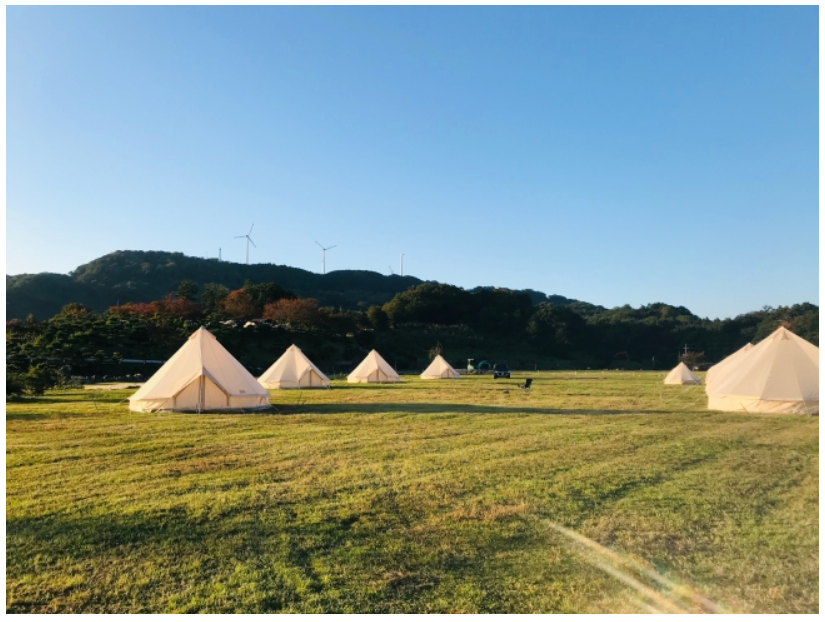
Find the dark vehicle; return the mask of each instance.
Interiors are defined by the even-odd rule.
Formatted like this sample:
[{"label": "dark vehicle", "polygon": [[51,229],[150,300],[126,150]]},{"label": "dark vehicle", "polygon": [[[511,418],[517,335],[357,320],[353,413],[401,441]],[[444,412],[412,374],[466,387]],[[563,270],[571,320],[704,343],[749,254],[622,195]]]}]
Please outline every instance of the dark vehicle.
[{"label": "dark vehicle", "polygon": [[502,377],[506,378],[510,378],[510,371],[506,364],[502,363],[498,363],[493,366],[493,374],[495,379]]}]

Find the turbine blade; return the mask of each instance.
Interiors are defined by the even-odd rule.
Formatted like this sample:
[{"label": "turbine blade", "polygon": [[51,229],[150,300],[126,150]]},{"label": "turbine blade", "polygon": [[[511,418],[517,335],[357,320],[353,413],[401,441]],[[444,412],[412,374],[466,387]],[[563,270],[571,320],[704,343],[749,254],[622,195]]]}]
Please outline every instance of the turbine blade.
[{"label": "turbine blade", "polygon": [[254,242],[251,238],[249,238],[249,242],[253,244],[252,245],[256,247],[257,249],[257,247]]},{"label": "turbine blade", "polygon": [[323,246],[319,243],[316,241],[315,242],[316,244],[323,249]]},{"label": "turbine blade", "polygon": [[250,228],[249,233],[247,235],[251,234],[251,232],[254,227],[254,222]]},{"label": "turbine blade", "polygon": [[326,250],[329,250],[336,247],[338,245],[334,245],[332,246],[327,248]]},{"label": "turbine blade", "polygon": [[235,236],[236,240],[238,238],[244,238],[248,236],[242,235],[240,236]]}]

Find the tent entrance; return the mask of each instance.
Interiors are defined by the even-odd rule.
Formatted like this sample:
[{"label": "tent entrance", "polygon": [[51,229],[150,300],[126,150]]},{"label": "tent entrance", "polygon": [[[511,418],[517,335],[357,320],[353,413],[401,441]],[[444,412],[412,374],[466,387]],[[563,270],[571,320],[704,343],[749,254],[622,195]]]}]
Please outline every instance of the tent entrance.
[{"label": "tent entrance", "polygon": [[201,375],[187,385],[173,397],[173,410],[197,411],[226,409],[229,405],[229,395],[219,386],[205,375]]},{"label": "tent entrance", "polygon": [[326,385],[320,376],[311,368],[308,368],[298,381],[298,388],[310,387],[308,388],[317,387],[325,387]]}]

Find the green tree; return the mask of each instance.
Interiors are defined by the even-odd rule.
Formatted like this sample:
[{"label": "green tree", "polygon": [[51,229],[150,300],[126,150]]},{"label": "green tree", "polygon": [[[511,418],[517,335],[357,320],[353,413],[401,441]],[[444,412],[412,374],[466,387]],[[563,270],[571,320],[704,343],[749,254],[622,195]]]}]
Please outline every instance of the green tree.
[{"label": "green tree", "polygon": [[263,308],[265,305],[285,299],[290,300],[297,298],[293,293],[284,289],[275,283],[269,282],[257,284],[252,284],[248,279],[242,288],[250,297]]},{"label": "green tree", "polygon": [[480,288],[473,296],[470,307],[474,313],[465,320],[473,326],[487,333],[499,335],[510,335],[514,336],[522,332],[534,309],[530,298],[527,294],[503,288]]},{"label": "green tree", "polygon": [[392,300],[384,305],[383,309],[393,324],[408,322],[419,322],[433,324],[452,325],[466,322],[470,312],[470,304],[472,295],[461,288],[452,285],[429,283],[423,283],[397,295]]},{"label": "green tree", "polygon": [[196,298],[199,291],[198,285],[191,281],[185,280],[180,283],[176,290],[175,297],[180,300],[194,301]]},{"label": "green tree", "polygon": [[526,332],[532,339],[534,344],[539,350],[555,356],[569,356],[574,349],[585,345],[587,328],[584,318],[563,307],[558,307],[550,303],[540,303],[536,308],[526,326]]},{"label": "green tree", "polygon": [[[53,388],[58,384],[59,378],[57,371],[50,366],[43,363],[36,364],[38,365],[31,366],[25,374],[12,374],[12,391],[17,391],[16,395],[24,394],[32,396],[41,395],[47,390]],[[8,383],[10,379],[7,371],[7,395],[9,395]]]},{"label": "green tree", "polygon": [[204,285],[201,300],[202,303],[206,312],[215,312],[219,307],[221,302],[229,295],[230,291],[227,287],[221,284],[213,283],[208,283]]},{"label": "green tree", "polygon": [[11,368],[7,367],[6,370],[6,399],[12,399],[21,396],[25,388],[24,374],[12,370]]},{"label": "green tree", "polygon": [[367,318],[374,329],[379,330],[386,329],[389,324],[389,318],[386,312],[378,305],[373,305],[366,311]]}]

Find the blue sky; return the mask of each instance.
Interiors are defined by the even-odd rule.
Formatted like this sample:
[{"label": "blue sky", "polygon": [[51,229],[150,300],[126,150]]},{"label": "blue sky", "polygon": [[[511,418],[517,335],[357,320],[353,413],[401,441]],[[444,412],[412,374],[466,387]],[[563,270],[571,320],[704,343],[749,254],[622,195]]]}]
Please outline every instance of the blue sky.
[{"label": "blue sky", "polygon": [[9,7],[7,15],[7,274],[66,271],[115,249],[167,250],[244,261],[243,235],[254,222],[252,260],[321,270],[321,253],[314,240],[337,247],[327,253],[327,269],[398,270],[399,254],[405,252],[405,273],[462,286],[491,285],[542,290],[609,306],[663,302],[686,306],[703,317],[725,317],[763,307],[818,301],[818,7],[239,7]]}]

